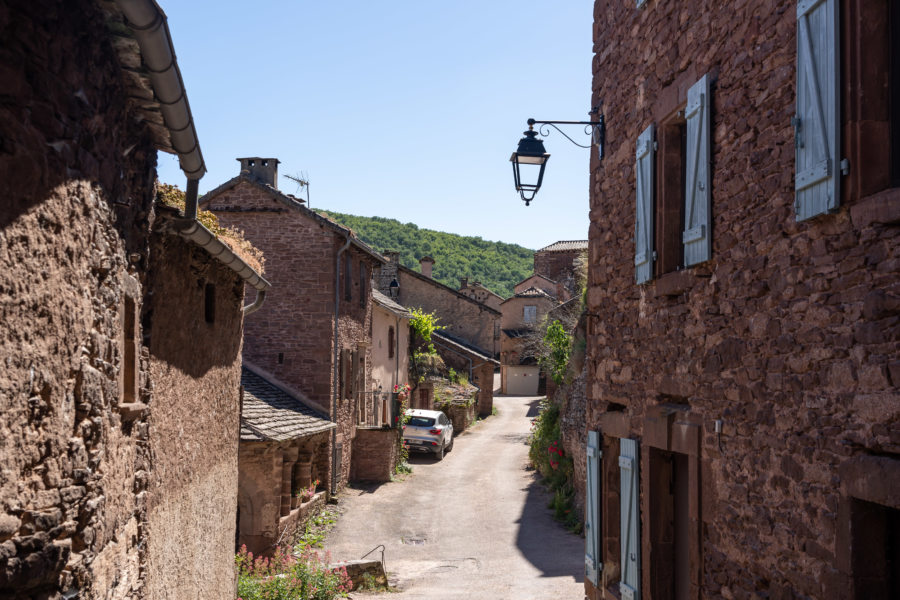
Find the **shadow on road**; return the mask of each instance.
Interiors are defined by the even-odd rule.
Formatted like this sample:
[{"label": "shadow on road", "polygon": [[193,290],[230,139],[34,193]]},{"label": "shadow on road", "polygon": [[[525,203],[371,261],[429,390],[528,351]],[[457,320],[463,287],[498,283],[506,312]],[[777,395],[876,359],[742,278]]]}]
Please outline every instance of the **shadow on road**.
[{"label": "shadow on road", "polygon": [[540,404],[544,397],[536,398],[528,404],[528,411],[526,414],[526,418],[534,418],[538,416],[540,411]]},{"label": "shadow on road", "polygon": [[539,484],[538,475],[534,475],[527,489],[527,494],[521,517],[517,522],[519,526],[516,539],[517,548],[532,565],[541,571],[541,577],[563,577],[569,575],[578,583],[583,583],[583,538],[569,532],[560,524],[553,520],[551,512],[547,507],[551,495]]}]

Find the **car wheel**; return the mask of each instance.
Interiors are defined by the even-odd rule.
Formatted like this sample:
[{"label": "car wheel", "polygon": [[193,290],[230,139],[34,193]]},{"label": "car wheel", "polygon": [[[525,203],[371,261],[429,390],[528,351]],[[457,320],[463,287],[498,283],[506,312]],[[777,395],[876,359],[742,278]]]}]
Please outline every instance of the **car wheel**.
[{"label": "car wheel", "polygon": [[442,443],[439,450],[436,452],[437,460],[442,460],[444,456],[445,450],[445,445]]}]

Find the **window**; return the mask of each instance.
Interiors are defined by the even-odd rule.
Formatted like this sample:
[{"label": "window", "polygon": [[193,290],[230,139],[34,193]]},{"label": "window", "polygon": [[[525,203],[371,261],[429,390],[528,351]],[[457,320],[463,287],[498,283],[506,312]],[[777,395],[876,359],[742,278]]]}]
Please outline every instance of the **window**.
[{"label": "window", "polygon": [[349,256],[345,256],[344,265],[344,298],[347,302],[352,300],[352,270],[351,261]]},{"label": "window", "polygon": [[204,289],[204,315],[206,323],[211,324],[215,322],[215,284],[207,283]]},{"label": "window", "polygon": [[137,375],[138,371],[137,356],[137,332],[136,305],[134,299],[126,295],[124,301],[122,325],[123,329],[123,349],[122,382],[123,388],[122,403],[129,404],[137,401]]},{"label": "window", "polygon": [[526,305],[523,309],[523,319],[524,323],[535,323],[537,319],[537,307],[533,305]]},{"label": "window", "polygon": [[[706,74],[688,89],[684,110],[677,110],[657,128],[652,123],[637,137],[636,160],[635,274],[637,283],[644,283],[662,274],[709,260],[711,255],[710,83]],[[657,165],[657,151],[661,155]]]},{"label": "window", "polygon": [[359,272],[360,288],[359,295],[360,307],[366,307],[368,299],[369,282],[366,264],[361,261],[359,267]]},{"label": "window", "polygon": [[393,326],[390,326],[388,332],[388,358],[394,358],[395,354],[395,347],[396,343],[395,336],[395,330]]}]

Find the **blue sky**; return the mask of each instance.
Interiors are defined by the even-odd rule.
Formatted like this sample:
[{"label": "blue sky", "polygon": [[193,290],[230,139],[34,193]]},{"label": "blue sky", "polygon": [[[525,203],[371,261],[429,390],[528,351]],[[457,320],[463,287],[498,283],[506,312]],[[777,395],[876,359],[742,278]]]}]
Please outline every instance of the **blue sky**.
[{"label": "blue sky", "polygon": [[[237,156],[278,157],[281,190],[303,196],[283,175],[306,173],[311,183],[311,207],[361,215],[394,218],[423,227],[538,248],[560,239],[587,239],[589,175],[588,150],[576,148],[554,131],[544,141],[551,156],[541,191],[527,208],[514,190],[509,158],[530,117],[547,120],[586,120],[590,109],[592,0],[572,0],[550,3],[531,0],[335,2],[160,1],[167,17],[209,173],[199,182],[202,193],[238,174]],[[160,153],[159,179],[185,187],[174,157]],[[578,126],[565,130],[580,142],[588,139]]]}]

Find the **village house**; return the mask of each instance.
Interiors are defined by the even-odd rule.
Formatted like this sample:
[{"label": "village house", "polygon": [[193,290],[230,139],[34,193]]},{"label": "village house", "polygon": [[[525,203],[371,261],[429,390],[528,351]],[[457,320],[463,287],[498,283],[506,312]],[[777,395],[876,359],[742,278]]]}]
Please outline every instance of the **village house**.
[{"label": "village house", "polygon": [[561,284],[543,275],[534,273],[514,286],[514,294],[522,293],[530,288],[536,288],[557,299],[561,302],[567,301],[572,296],[567,288]]},{"label": "village house", "polygon": [[373,415],[373,425],[392,425],[397,415],[393,414],[390,400],[394,389],[408,383],[410,334],[409,325],[413,316],[407,309],[378,290],[372,289],[372,298],[374,303],[372,321],[372,337],[373,341],[372,360],[372,371],[373,383],[376,387],[376,402]]},{"label": "village house", "polygon": [[[566,240],[553,243],[535,252],[533,259],[533,271],[535,275],[540,275],[558,284],[560,291],[554,295],[564,301],[571,297],[575,293],[578,284],[577,265],[579,260],[586,255],[588,248],[588,240]],[[565,294],[561,290],[566,289]]]},{"label": "village house", "polygon": [[[360,427],[374,425],[378,391],[372,376],[372,278],[386,260],[359,239],[348,229],[304,206],[304,201],[282,192],[277,188],[278,159],[251,157],[239,159],[240,174],[205,194],[200,204],[217,215],[221,223],[243,230],[245,237],[266,254],[267,277],[277,289],[268,297],[265,307],[245,321],[243,360],[266,374],[271,384],[297,391],[297,397],[307,398],[312,407],[328,417],[338,426],[331,431],[331,465],[327,475],[329,492],[336,493],[351,478],[352,460],[365,454],[352,452]],[[390,455],[381,458],[389,471]],[[379,433],[366,433],[367,438],[383,435]],[[386,439],[394,433],[384,432]],[[389,449],[389,442],[380,444]]]},{"label": "village house", "polygon": [[540,336],[540,325],[551,310],[559,304],[556,298],[536,287],[528,287],[501,303],[502,318],[501,322],[502,340],[500,359],[501,390],[503,394],[532,396],[538,394],[543,379],[535,346],[535,336]]},{"label": "village house", "polygon": [[[477,388],[477,410],[482,417],[491,414],[493,407],[493,370],[497,367],[496,357],[499,350],[500,312],[474,298],[433,280],[430,273],[435,260],[425,256],[420,263],[422,272],[418,273],[399,264],[399,254],[395,252],[385,252],[386,261],[378,278],[378,286],[384,294],[394,299],[404,306],[417,308],[435,315],[442,329],[438,332],[446,339],[443,345],[435,344],[435,349],[442,358],[451,365],[461,360],[457,353],[462,352],[465,356],[462,363],[469,378],[469,382]],[[413,391],[410,406],[430,409],[434,400],[432,386],[426,383]]]},{"label": "village house", "polygon": [[[477,415],[483,417],[490,416],[493,412],[493,392],[494,372],[501,365],[497,359],[463,340],[445,332],[439,331],[432,334],[432,342],[438,354],[448,368],[452,368],[459,373],[464,374],[468,382],[477,388],[475,400],[474,410]],[[423,404],[420,408],[430,408],[430,405]]]},{"label": "village house", "polygon": [[293,543],[295,531],[325,502],[330,460],[330,432],[337,426],[324,415],[311,408],[311,403],[296,392],[273,383],[259,370],[245,362],[242,370],[239,462],[238,533],[237,544],[256,554],[271,553],[279,543]]},{"label": "village house", "polygon": [[[3,83],[0,109],[0,257],[0,409],[0,598],[224,598],[233,595],[241,334],[243,315],[259,307],[269,285],[253,266],[195,220],[197,183],[205,168],[164,14],[154,2],[113,3],[76,0],[63,4],[40,0],[6,3],[0,11]],[[156,202],[156,149],[176,154],[189,183],[185,214]],[[245,287],[251,290],[251,303],[243,309]]]},{"label": "village house", "polygon": [[492,308],[431,278],[434,261],[431,257],[423,257],[420,262],[421,273],[399,264],[399,254],[395,252],[385,252],[386,263],[382,267],[377,286],[381,292],[408,308],[417,308],[437,316],[439,325],[445,327],[442,332],[463,340],[489,356],[496,356],[499,350],[500,311]]},{"label": "village house", "polygon": [[589,598],[896,598],[900,583],[897,542],[900,537],[900,310],[900,85],[900,11],[895,3],[853,0],[670,3],[653,0],[595,1],[593,105],[602,104],[609,136],[602,162],[592,153],[587,369],[586,448],[578,464],[586,464],[586,592]]},{"label": "village house", "polygon": [[461,278],[460,283],[459,292],[499,312],[503,298],[486,287],[481,282],[475,281],[470,282],[468,278]]}]

